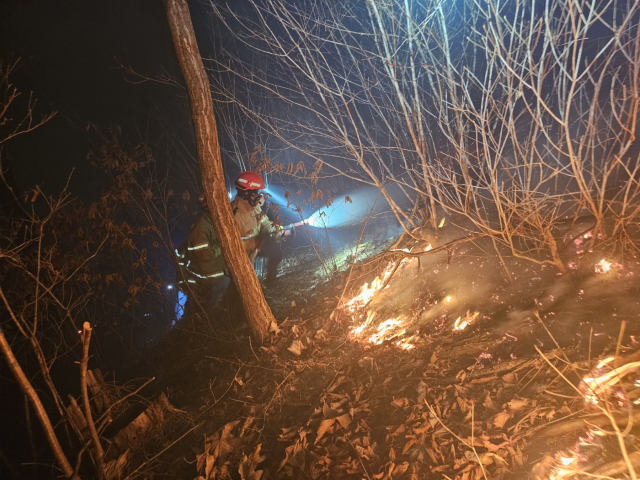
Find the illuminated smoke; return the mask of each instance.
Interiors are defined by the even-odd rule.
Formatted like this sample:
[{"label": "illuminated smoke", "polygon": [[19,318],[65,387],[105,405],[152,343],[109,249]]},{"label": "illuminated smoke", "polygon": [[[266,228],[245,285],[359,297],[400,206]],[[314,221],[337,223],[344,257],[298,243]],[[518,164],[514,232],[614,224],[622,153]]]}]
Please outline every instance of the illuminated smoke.
[{"label": "illuminated smoke", "polygon": [[[370,215],[377,217],[391,212],[391,207],[380,191],[380,190],[374,187],[366,187],[336,198],[329,206],[324,206],[317,210],[309,217],[308,225],[318,228],[333,228],[351,226],[361,222]],[[400,207],[405,208],[407,200],[399,189],[392,187],[387,189],[388,193]]]}]

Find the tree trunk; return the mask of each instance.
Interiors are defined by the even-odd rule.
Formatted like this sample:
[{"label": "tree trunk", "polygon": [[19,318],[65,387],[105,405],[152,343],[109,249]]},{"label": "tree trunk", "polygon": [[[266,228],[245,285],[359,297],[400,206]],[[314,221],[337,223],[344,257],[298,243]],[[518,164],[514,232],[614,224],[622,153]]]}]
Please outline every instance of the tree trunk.
[{"label": "tree trunk", "polygon": [[176,52],[186,84],[189,95],[202,180],[207,202],[210,207],[214,228],[224,256],[226,264],[241,296],[245,312],[255,338],[261,345],[267,335],[269,326],[274,319],[272,312],[267,304],[257,277],[244,248],[227,195],[216,124],[208,78],[198,48],[188,6],[186,0],[165,0],[166,10]]}]

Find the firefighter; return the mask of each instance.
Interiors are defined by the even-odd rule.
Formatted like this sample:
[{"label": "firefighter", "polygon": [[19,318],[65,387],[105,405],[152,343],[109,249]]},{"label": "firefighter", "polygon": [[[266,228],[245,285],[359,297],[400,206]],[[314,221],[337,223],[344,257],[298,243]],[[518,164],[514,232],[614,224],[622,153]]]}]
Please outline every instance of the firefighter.
[{"label": "firefighter", "polygon": [[[290,230],[279,233],[263,211],[264,197],[260,192],[265,186],[263,179],[256,172],[246,171],[239,175],[235,183],[237,194],[231,203],[232,210],[246,251],[253,264],[257,256],[265,257],[267,261],[266,285],[276,281],[278,266],[282,259],[281,234],[291,234]],[[199,200],[204,208],[192,227],[187,242],[178,249],[181,283],[188,283],[187,294],[191,293],[202,308],[206,308],[211,302],[213,287],[225,276],[226,267],[220,246],[214,230],[210,212],[204,199],[203,193]],[[231,285],[227,291],[229,296],[233,297],[233,304],[238,300],[235,286]],[[190,309],[188,300],[186,310]]]}]

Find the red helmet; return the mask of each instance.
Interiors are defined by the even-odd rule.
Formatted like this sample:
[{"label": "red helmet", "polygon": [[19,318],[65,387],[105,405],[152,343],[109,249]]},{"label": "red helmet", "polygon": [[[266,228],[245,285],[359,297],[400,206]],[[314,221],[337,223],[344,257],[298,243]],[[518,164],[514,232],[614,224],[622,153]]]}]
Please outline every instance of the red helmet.
[{"label": "red helmet", "polygon": [[252,171],[245,171],[240,174],[235,183],[236,188],[243,191],[252,190],[260,190],[265,188],[264,182],[261,176],[256,173]]}]

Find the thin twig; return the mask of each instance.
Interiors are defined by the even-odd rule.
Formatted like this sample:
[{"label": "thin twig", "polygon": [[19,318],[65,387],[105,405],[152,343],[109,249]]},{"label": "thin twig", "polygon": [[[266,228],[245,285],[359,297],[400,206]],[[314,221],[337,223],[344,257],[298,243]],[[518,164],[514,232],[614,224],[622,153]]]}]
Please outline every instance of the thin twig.
[{"label": "thin twig", "polygon": [[88,322],[84,322],[82,335],[83,355],[80,364],[81,369],[80,374],[80,383],[83,405],[84,415],[94,447],[94,453],[92,456],[95,463],[97,478],[102,480],[104,473],[104,452],[96,428],[92,415],[89,399],[87,385],[87,370],[89,355],[89,350],[92,328]]}]

